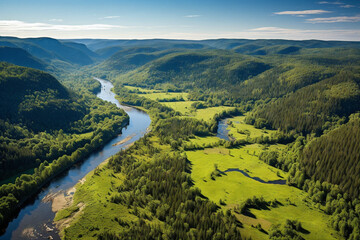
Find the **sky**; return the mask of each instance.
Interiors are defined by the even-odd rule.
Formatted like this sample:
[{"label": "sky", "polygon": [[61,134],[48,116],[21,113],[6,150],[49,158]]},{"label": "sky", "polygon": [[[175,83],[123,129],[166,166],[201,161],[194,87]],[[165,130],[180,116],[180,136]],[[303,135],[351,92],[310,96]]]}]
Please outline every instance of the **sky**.
[{"label": "sky", "polygon": [[60,39],[89,38],[114,39],[145,39],[156,38],[179,39],[205,39],[228,38],[264,39],[289,39],[298,40],[311,39],[360,41],[360,0],[329,1],[293,0],[187,0],[81,0],[0,0],[0,36],[33,37],[51,37]]}]

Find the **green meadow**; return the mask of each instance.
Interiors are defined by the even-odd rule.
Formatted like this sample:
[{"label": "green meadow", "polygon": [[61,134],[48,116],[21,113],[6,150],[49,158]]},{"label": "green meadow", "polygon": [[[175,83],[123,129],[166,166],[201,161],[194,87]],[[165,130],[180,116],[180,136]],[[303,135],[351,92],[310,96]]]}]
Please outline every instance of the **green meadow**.
[{"label": "green meadow", "polygon": [[[138,93],[139,96],[147,98],[151,100],[160,101],[160,103],[166,106],[171,108],[180,113],[184,116],[194,117],[200,120],[208,121],[212,120],[215,115],[220,113],[224,111],[234,109],[233,107],[222,106],[216,107],[211,107],[200,109],[196,109],[191,106],[192,104],[198,102],[202,101],[188,101],[187,97],[188,93],[184,92],[164,92],[160,90],[155,90],[138,87],[128,86],[124,86],[128,89]],[[184,99],[180,101],[175,99]]]},{"label": "green meadow", "polygon": [[137,92],[137,94],[143,97],[145,97],[149,99],[157,101],[160,100],[166,100],[164,101],[171,99],[182,99],[187,100],[187,97],[188,93],[182,92],[166,92],[159,90],[148,89],[139,87],[129,86],[125,86],[125,88],[134,92]]},{"label": "green meadow", "polygon": [[246,139],[248,135],[249,137],[254,138],[262,136],[270,136],[271,133],[275,133],[276,131],[275,130],[259,129],[255,128],[253,125],[245,124],[245,120],[246,116],[237,116],[228,120],[229,125],[228,125],[227,129],[229,130],[229,136],[231,136],[235,138],[236,139]]},{"label": "green meadow", "polygon": [[[66,235],[72,239],[82,238],[85,239],[98,239],[94,234],[98,229],[112,229],[115,231],[121,231],[121,227],[119,224],[115,230],[112,216],[116,212],[122,212],[122,217],[128,218],[132,216],[127,214],[127,208],[119,204],[114,204],[109,201],[109,192],[116,186],[122,183],[122,174],[114,174],[113,171],[103,167],[94,175],[94,171],[87,175],[84,183],[79,182],[75,187],[76,191],[74,195],[74,201],[71,207],[58,211],[54,220],[57,221],[57,226],[61,225],[60,229],[63,231],[59,235],[64,236],[63,228],[66,227]],[[68,227],[70,222],[72,227]]]},{"label": "green meadow", "polygon": [[[333,229],[328,226],[329,216],[324,213],[321,209],[317,209],[314,204],[306,198],[306,193],[294,187],[286,185],[262,183],[251,178],[257,177],[264,181],[283,180],[287,180],[287,173],[279,169],[273,167],[261,161],[258,157],[264,147],[262,144],[251,144],[245,146],[228,149],[223,147],[205,148],[204,150],[186,151],[187,156],[192,165],[191,175],[195,185],[206,197],[215,202],[225,210],[230,209],[243,224],[242,235],[254,239],[268,239],[267,233],[272,224],[283,224],[287,219],[300,221],[303,227],[308,232],[300,234],[306,239],[342,239]],[[243,139],[246,135],[237,132],[247,130],[248,134],[251,138],[270,134],[274,131],[257,129],[250,125],[244,123],[245,116],[229,118],[230,124],[228,128],[230,134],[237,139]],[[253,196],[262,197],[267,201],[277,200],[280,204],[275,207],[271,207],[267,210],[250,209],[252,216],[248,216],[234,212],[234,208]],[[202,138],[198,137],[189,141],[197,144],[214,142],[213,137]],[[285,145],[278,144],[268,146],[268,150],[275,150],[280,151],[285,149]],[[237,168],[247,173],[249,178],[240,172],[233,171],[224,173],[228,168]],[[221,173],[219,176],[211,177],[216,167]],[[262,228],[265,232],[257,230],[254,226],[260,224]]]},{"label": "green meadow", "polygon": [[[327,226],[328,216],[311,204],[306,202],[306,194],[297,188],[286,185],[272,184],[262,183],[245,176],[239,172],[228,172],[214,178],[215,180],[211,179],[211,174],[217,166],[220,171],[224,171],[230,168],[238,168],[248,173],[250,177],[257,177],[265,181],[286,179],[287,174],[279,169],[274,168],[259,160],[257,155],[260,153],[261,145],[253,144],[236,149],[214,148],[186,152],[188,158],[192,165],[192,178],[195,184],[206,197],[220,205],[220,201],[225,202],[224,209],[233,209],[233,207],[255,196],[262,197],[267,201],[278,200],[281,204],[280,206],[266,210],[261,210],[251,209],[251,213],[256,217],[249,217],[244,215],[236,214],[238,218],[244,225],[242,233],[254,239],[266,239],[267,235],[252,227],[260,223],[265,231],[269,230],[271,224],[279,224],[284,223],[286,219],[297,220],[301,221],[302,225],[309,233],[302,236],[306,239],[336,239],[330,234],[336,234],[333,230]],[[275,146],[281,149],[282,146]]]},{"label": "green meadow", "polygon": [[211,107],[200,109],[194,109],[191,105],[198,101],[179,101],[177,102],[162,102],[164,105],[174,109],[176,111],[180,112],[182,115],[196,118],[197,119],[207,121],[211,121],[215,115],[220,113],[224,111],[234,109],[233,107],[220,106],[218,107]]}]

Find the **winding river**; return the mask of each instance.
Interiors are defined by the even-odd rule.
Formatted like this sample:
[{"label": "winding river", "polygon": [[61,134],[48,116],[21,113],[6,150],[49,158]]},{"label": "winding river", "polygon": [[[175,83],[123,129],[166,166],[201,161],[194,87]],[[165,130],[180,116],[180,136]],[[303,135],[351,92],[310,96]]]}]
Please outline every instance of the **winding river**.
[{"label": "winding river", "polygon": [[121,105],[115,98],[115,94],[111,90],[113,86],[109,81],[96,78],[101,84],[101,90],[97,97],[115,104],[120,108],[124,109],[130,118],[130,122],[128,126],[122,130],[122,134],[118,136],[108,143],[100,150],[90,155],[88,158],[72,167],[72,168],[56,178],[39,192],[39,194],[27,202],[20,211],[17,217],[10,222],[4,234],[0,236],[0,240],[17,239],[60,239],[56,230],[52,222],[54,218],[55,214],[52,210],[51,201],[44,201],[45,197],[58,192],[67,190],[72,187],[87,174],[98,166],[102,162],[126,147],[133,142],[141,138],[146,133],[151,121],[149,116],[146,113],[131,107]]}]

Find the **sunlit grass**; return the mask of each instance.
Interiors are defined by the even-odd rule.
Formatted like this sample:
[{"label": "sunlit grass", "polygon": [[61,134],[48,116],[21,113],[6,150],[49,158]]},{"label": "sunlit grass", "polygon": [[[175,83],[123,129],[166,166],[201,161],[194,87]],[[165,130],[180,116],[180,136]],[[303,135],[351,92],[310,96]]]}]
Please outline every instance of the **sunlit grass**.
[{"label": "sunlit grass", "polygon": [[258,129],[251,125],[245,123],[245,116],[236,116],[238,117],[229,118],[228,122],[232,122],[230,123],[227,129],[229,130],[229,135],[235,138],[236,139],[246,139],[248,135],[249,137],[254,138],[262,136],[270,136],[271,133],[275,133],[277,131],[273,130],[270,130]]},{"label": "sunlit grass", "polygon": [[[263,146],[258,144],[253,144],[234,149],[216,148],[186,152],[192,166],[192,171],[191,176],[194,181],[195,187],[199,188],[203,194],[211,200],[219,204],[220,200],[224,201],[226,205],[224,209],[232,208],[249,198],[255,196],[259,197],[263,196],[268,201],[276,199],[283,205],[269,210],[260,210],[250,209],[257,218],[252,218],[242,215],[236,214],[245,226],[241,231],[243,235],[255,239],[269,239],[267,235],[252,227],[260,223],[266,231],[270,228],[271,224],[284,223],[286,219],[296,219],[300,221],[305,229],[309,231],[309,234],[303,234],[304,239],[335,239],[331,234],[337,234],[327,225],[329,217],[320,210],[316,209],[312,203],[305,202],[306,193],[296,188],[287,185],[271,184],[262,183],[245,176],[239,172],[228,172],[212,180],[211,175],[216,165],[220,171],[224,171],[229,168],[238,168],[245,171],[252,177],[257,177],[265,181],[283,179],[287,179],[287,173],[266,164],[257,158]],[[269,147],[273,149],[285,147],[282,145],[276,145]]]}]

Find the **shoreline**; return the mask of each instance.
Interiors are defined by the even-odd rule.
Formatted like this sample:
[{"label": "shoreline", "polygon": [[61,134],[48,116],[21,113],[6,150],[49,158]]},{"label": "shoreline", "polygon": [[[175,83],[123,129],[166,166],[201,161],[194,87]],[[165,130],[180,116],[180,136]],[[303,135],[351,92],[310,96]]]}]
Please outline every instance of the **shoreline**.
[{"label": "shoreline", "polygon": [[117,146],[127,142],[131,140],[135,135],[133,135],[135,134],[131,135],[122,140],[121,140],[118,142],[111,145],[113,146]]}]

